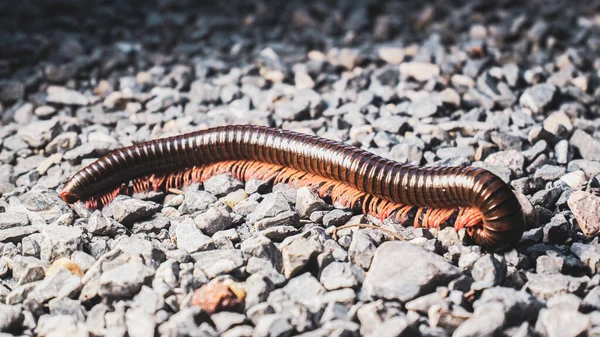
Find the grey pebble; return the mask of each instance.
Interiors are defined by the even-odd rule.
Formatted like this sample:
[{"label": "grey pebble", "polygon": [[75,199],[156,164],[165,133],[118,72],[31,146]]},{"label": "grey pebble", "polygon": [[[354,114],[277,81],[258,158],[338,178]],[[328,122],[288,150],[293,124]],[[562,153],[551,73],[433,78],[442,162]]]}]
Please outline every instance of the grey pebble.
[{"label": "grey pebble", "polygon": [[[415,246],[409,243],[399,242],[385,242],[377,250],[371,266],[363,284],[363,289],[369,296],[391,299],[396,299],[405,302],[433,291],[435,286],[443,285],[460,275],[460,271],[439,256],[420,247]],[[431,275],[435,275],[432,279]]]},{"label": "grey pebble", "polygon": [[370,236],[366,234],[363,231],[359,230],[354,232],[352,236],[352,240],[348,249],[348,256],[350,261],[360,267],[364,269],[368,269],[375,254],[376,247],[372,240]]},{"label": "grey pebble", "polygon": [[137,294],[143,285],[147,283],[154,275],[154,270],[139,262],[129,262],[104,272],[100,277],[99,282],[100,282],[99,295],[103,297],[116,298],[130,298]]},{"label": "grey pebble", "polygon": [[244,187],[243,183],[235,179],[229,175],[216,175],[211,177],[203,182],[204,190],[216,196],[223,196],[229,193],[237,190]]},{"label": "grey pebble", "polygon": [[185,192],[184,196],[184,200],[179,209],[182,213],[192,214],[199,211],[203,211],[207,210],[209,206],[217,201],[217,198],[213,195],[207,192],[194,190],[190,188]]},{"label": "grey pebble", "polygon": [[539,84],[525,90],[519,100],[520,106],[528,108],[535,114],[541,114],[545,109],[552,101],[554,97],[557,90],[555,86],[551,84],[545,83],[543,84]]},{"label": "grey pebble", "polygon": [[560,335],[567,336],[576,336],[584,333],[590,328],[591,324],[589,317],[576,311],[565,311],[558,308],[552,309],[542,309],[539,314],[538,318],[535,325],[535,330],[538,334],[542,334],[548,336],[552,336],[560,330]]},{"label": "grey pebble", "polygon": [[332,262],[323,269],[320,276],[320,281],[327,290],[335,290],[343,288],[354,288],[359,286],[364,281],[365,273],[362,269],[352,263],[344,262]]},{"label": "grey pebble", "polygon": [[214,251],[198,252],[191,254],[191,258],[200,269],[211,279],[220,275],[230,273],[242,266],[244,264],[244,260],[242,252],[236,249],[224,249]]},{"label": "grey pebble", "polygon": [[315,258],[323,249],[322,245],[319,242],[301,237],[294,240],[288,245],[281,249],[282,257],[283,274],[288,279],[301,271],[310,260]]},{"label": "grey pebble", "polygon": [[213,235],[218,232],[227,229],[233,225],[232,220],[230,214],[225,210],[221,208],[210,206],[206,212],[200,214],[194,218],[194,222],[197,227],[201,230],[208,235]]},{"label": "grey pebble", "polygon": [[527,289],[537,298],[541,300],[545,300],[558,293],[573,293],[578,294],[584,289],[589,279],[588,277],[576,277],[559,274],[541,274],[527,273],[527,277],[528,281],[526,285]]},{"label": "grey pebble", "polygon": [[81,228],[75,227],[56,225],[47,225],[42,231],[42,240],[40,246],[41,249],[40,254],[41,260],[47,263],[51,263],[56,259],[62,257],[69,257],[75,251],[81,249],[83,242],[83,232]]},{"label": "grey pebble", "polygon": [[306,218],[316,211],[320,211],[327,210],[329,207],[316,193],[307,187],[303,187],[297,190],[296,204],[295,207],[300,217]]},{"label": "grey pebble", "polygon": [[115,200],[102,210],[104,214],[112,218],[116,221],[122,224],[127,225],[134,223],[135,221],[147,218],[156,213],[160,208],[159,204],[152,202],[135,199],[124,196],[118,196]]}]

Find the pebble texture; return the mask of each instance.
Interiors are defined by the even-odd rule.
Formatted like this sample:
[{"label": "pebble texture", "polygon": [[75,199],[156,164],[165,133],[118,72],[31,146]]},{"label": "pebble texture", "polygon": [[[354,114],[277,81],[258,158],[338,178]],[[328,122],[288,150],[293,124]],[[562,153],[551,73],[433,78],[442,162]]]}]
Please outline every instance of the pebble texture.
[{"label": "pebble texture", "polygon": [[[0,335],[35,336],[437,336],[600,336],[600,132],[600,36],[597,1],[310,1],[236,0],[221,2],[166,0],[149,3],[63,0],[58,2],[20,1],[0,9],[0,44]],[[513,187],[525,205],[529,224],[516,248],[494,255],[464,241],[465,233],[451,229],[417,229],[360,215],[357,209],[342,209],[308,189],[253,180],[244,183],[223,175],[181,189],[121,196],[103,210],[88,210],[81,204],[67,205],[56,194],[71,175],[108,151],[142,141],[232,123],[276,126],[345,142],[392,159],[422,166],[473,165],[491,170]],[[404,241],[393,241],[379,230],[351,227],[332,235],[335,226],[373,222],[397,233]]]}]

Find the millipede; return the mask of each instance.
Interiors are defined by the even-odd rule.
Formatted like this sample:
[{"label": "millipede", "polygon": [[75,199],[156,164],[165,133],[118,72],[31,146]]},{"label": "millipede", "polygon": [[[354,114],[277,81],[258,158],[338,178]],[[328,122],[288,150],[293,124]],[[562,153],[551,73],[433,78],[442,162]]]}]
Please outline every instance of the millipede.
[{"label": "millipede", "polygon": [[496,251],[512,247],[520,239],[525,227],[525,218],[519,201],[509,185],[488,170],[474,167],[421,167],[387,159],[346,143],[278,128],[248,125],[232,125],[212,128],[170,137],[143,142],[115,150],[77,172],[65,184],[60,196],[69,204],[84,200],[88,208],[99,208],[109,203],[119,194],[129,194],[150,190],[167,190],[195,182],[201,183],[213,175],[228,174],[243,181],[253,178],[276,183],[281,182],[314,188],[321,197],[329,196],[332,201],[346,207],[360,206],[363,212],[384,219],[390,218],[401,223],[431,228],[453,223],[456,230],[463,228],[474,243],[487,250]]}]

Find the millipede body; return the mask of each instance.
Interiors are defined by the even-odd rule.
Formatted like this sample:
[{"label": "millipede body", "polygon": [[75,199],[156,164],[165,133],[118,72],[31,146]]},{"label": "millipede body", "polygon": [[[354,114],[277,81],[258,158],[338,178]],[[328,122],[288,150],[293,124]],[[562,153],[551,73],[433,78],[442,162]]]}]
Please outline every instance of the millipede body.
[{"label": "millipede body", "polygon": [[411,216],[415,226],[438,227],[454,218],[455,229],[464,228],[475,243],[489,250],[506,249],[518,241],[523,233],[525,220],[519,201],[508,185],[497,176],[484,169],[472,167],[420,167],[392,161],[347,144],[323,138],[275,128],[245,125],[233,125],[213,128],[162,139],[152,140],[115,150],[79,171],[67,181],[60,195],[67,202],[86,201],[88,207],[96,208],[110,202],[118,193],[131,193],[151,189],[169,189],[193,182],[201,182],[216,174],[229,173],[242,180],[253,178],[313,187],[323,196],[327,195],[344,206],[352,206],[359,202],[364,212],[384,219],[392,216],[403,223]]}]

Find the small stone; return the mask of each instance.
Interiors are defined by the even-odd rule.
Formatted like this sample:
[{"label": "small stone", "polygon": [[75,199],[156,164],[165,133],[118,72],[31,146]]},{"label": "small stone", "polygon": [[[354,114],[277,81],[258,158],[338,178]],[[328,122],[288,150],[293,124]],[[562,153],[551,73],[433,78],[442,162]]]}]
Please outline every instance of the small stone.
[{"label": "small stone", "polygon": [[345,224],[353,215],[352,211],[347,211],[339,209],[335,209],[327,213],[322,217],[322,222],[325,227],[336,226],[336,227]]},{"label": "small stone", "polygon": [[192,220],[188,218],[178,223],[175,228],[175,236],[176,240],[177,248],[185,250],[190,253],[193,253],[207,246],[210,241],[210,237],[204,235]]},{"label": "small stone", "polygon": [[86,106],[89,102],[88,98],[84,95],[74,90],[71,90],[62,88],[59,90],[54,90],[47,95],[46,99],[46,103],[66,105],[81,106]]},{"label": "small stone", "polygon": [[244,264],[244,260],[242,252],[236,249],[225,249],[221,250],[211,251],[192,253],[191,257],[197,267],[199,268],[211,279],[217,276],[230,273],[236,270]]},{"label": "small stone", "polygon": [[523,172],[523,168],[525,161],[525,159],[521,152],[516,150],[508,150],[506,151],[500,151],[492,154],[485,159],[484,162],[489,165],[507,168],[517,176],[521,176]]},{"label": "small stone", "polygon": [[457,337],[486,336],[493,336],[497,334],[505,324],[505,318],[504,307],[499,303],[489,303],[476,308],[472,317],[468,319],[455,330],[452,336]]},{"label": "small stone", "polygon": [[232,226],[232,220],[230,214],[225,210],[214,206],[210,206],[207,211],[198,215],[194,220],[194,222],[198,228],[208,235],[213,235],[218,232],[226,229]]},{"label": "small stone", "polygon": [[580,170],[578,170],[571,172],[567,173],[560,177],[560,180],[565,183],[572,189],[577,190],[581,190],[584,188],[587,181],[586,176],[584,171]]},{"label": "small stone", "polygon": [[42,280],[45,276],[43,264],[39,259],[31,257],[25,257],[16,255],[11,261],[13,278],[17,280],[18,284],[24,284],[36,281]]},{"label": "small stone", "polygon": [[597,273],[600,269],[600,245],[596,244],[587,244],[576,242],[571,246],[571,251],[583,262],[588,265],[592,273]]},{"label": "small stone", "polygon": [[582,301],[583,300],[576,295],[567,293],[560,293],[553,296],[546,302],[546,306],[548,309],[557,308],[564,310],[574,311],[578,311],[581,305]]},{"label": "small stone", "polygon": [[381,59],[389,64],[393,64],[394,65],[402,63],[405,57],[404,49],[400,47],[389,46],[385,46],[378,49],[378,54]]},{"label": "small stone", "polygon": [[522,148],[522,141],[520,137],[508,133],[500,132],[491,132],[491,138],[492,142],[496,144],[502,150],[516,150],[520,151]]},{"label": "small stone", "polygon": [[534,176],[535,179],[541,179],[545,181],[554,181],[558,179],[563,175],[565,174],[566,170],[564,167],[551,165],[545,165],[535,171]]},{"label": "small stone", "polygon": [[26,142],[30,147],[34,148],[38,148],[43,147],[53,139],[57,135],[61,132],[61,128],[59,123],[55,120],[50,120],[46,121],[39,121],[30,123],[23,127],[19,128],[18,133],[22,140]]},{"label": "small stone", "polygon": [[554,258],[549,256],[541,255],[536,260],[536,274],[559,274],[563,267],[564,259],[560,258]]},{"label": "small stone", "polygon": [[248,198],[248,195],[244,189],[239,189],[237,190],[229,193],[225,196],[218,200],[227,205],[231,208],[233,209],[237,204],[243,201]]},{"label": "small stone", "polygon": [[159,325],[158,330],[161,336],[214,336],[218,334],[214,329],[205,323],[198,323],[205,319],[206,313],[202,308],[193,305],[192,307],[184,308],[178,312],[169,317],[169,320]]},{"label": "small stone", "polygon": [[338,65],[343,67],[351,71],[360,60],[359,55],[359,50],[355,49],[347,48],[343,48],[341,49],[332,49],[328,54],[330,61],[333,65]]},{"label": "small stone", "polygon": [[506,319],[510,322],[520,322],[524,319],[535,319],[539,311],[544,305],[534,297],[526,292],[521,290],[521,291],[506,287],[493,287],[483,291],[479,300],[476,301],[473,305],[475,309],[476,309],[490,303],[501,303],[503,306],[506,313]]},{"label": "small stone", "polygon": [[433,116],[437,113],[440,106],[438,103],[433,100],[428,98],[425,98],[411,103],[408,109],[408,114],[417,118],[425,118]]},{"label": "small stone", "polygon": [[50,106],[38,106],[34,111],[35,115],[42,118],[47,118],[55,114],[56,110],[54,107]]},{"label": "small stone", "polygon": [[242,286],[230,279],[223,279],[221,280],[211,282],[204,285],[195,291],[191,300],[191,305],[199,307],[210,314],[222,311],[232,311],[237,309],[244,301],[246,294]]},{"label": "small stone", "polygon": [[78,144],[79,141],[78,134],[74,132],[65,132],[58,135],[47,144],[45,148],[45,151],[50,154],[59,153],[64,153],[75,148]]},{"label": "small stone", "polygon": [[[307,272],[289,280],[287,284],[281,289],[286,296],[291,300],[300,303],[310,311],[317,314],[323,307],[321,300],[322,296],[326,293],[326,290],[317,279]],[[280,300],[277,296],[277,290],[270,294],[268,301],[271,305],[275,305],[274,300]]]},{"label": "small stone", "polygon": [[575,217],[580,228],[585,235],[589,237],[597,236],[600,232],[600,197],[595,196],[587,192],[581,191],[574,191],[568,199],[568,204]]},{"label": "small stone", "polygon": [[149,217],[156,213],[161,207],[159,204],[152,202],[135,199],[125,196],[118,196],[115,200],[102,210],[103,214],[112,218],[116,221],[122,224],[131,224],[138,220],[144,219]]},{"label": "small stone", "polygon": [[558,308],[554,308],[552,309],[542,309],[539,314],[535,327],[535,330],[538,334],[548,336],[577,336],[585,334],[591,326],[590,318],[586,315],[575,311],[565,311]]},{"label": "small stone", "polygon": [[407,62],[400,64],[400,73],[405,77],[411,77],[418,81],[423,82],[438,77],[440,74],[440,69],[438,65],[433,64],[429,63],[415,62]]},{"label": "small stone", "polygon": [[180,207],[180,211],[184,213],[191,214],[200,211],[206,211],[210,205],[216,202],[217,198],[213,195],[207,192],[188,189],[184,195],[184,201]]},{"label": "small stone", "polygon": [[270,314],[261,317],[256,324],[253,335],[255,337],[283,337],[290,336],[294,330],[294,328],[286,317],[281,314]]},{"label": "small stone", "polygon": [[21,227],[29,225],[29,221],[28,217],[26,213],[0,213],[0,230],[12,228],[17,227]]},{"label": "small stone", "polygon": [[562,111],[556,111],[552,113],[544,120],[543,125],[544,129],[551,133],[555,135],[559,135],[561,128],[569,132],[574,128],[569,117]]},{"label": "small stone", "polygon": [[247,309],[255,305],[266,301],[268,297],[269,293],[275,289],[274,283],[270,281],[268,277],[260,274],[253,274],[248,277],[244,283],[244,287],[246,294],[245,301]]},{"label": "small stone", "polygon": [[215,175],[203,182],[204,190],[216,196],[223,196],[229,193],[237,190],[244,187],[243,183],[235,179],[229,175]]},{"label": "small stone", "polygon": [[528,281],[526,286],[529,291],[540,300],[545,300],[556,294],[563,293],[574,293],[576,294],[583,290],[589,279],[590,278],[584,277],[579,278],[560,274],[539,274],[527,273],[527,277]]},{"label": "small stone", "polygon": [[507,63],[502,66],[503,73],[505,78],[507,82],[511,87],[515,87],[517,85],[520,78],[520,71],[518,65],[514,63]]},{"label": "small stone", "polygon": [[475,282],[472,286],[473,289],[479,289],[488,288],[502,283],[506,276],[506,265],[497,259],[491,254],[486,254],[475,262],[472,269],[471,274]]},{"label": "small stone", "polygon": [[315,82],[314,81],[309,74],[303,71],[296,71],[294,74],[294,82],[296,86],[296,88],[301,89],[311,89],[315,86]]},{"label": "small stone", "polygon": [[322,245],[315,241],[301,237],[296,239],[282,249],[282,259],[284,276],[288,279],[302,270],[307,263],[322,251]]},{"label": "small stone", "polygon": [[328,290],[333,290],[345,288],[354,288],[359,286],[364,280],[365,274],[363,270],[354,264],[346,262],[333,262],[326,266],[321,273],[320,280],[324,287]]},{"label": "small stone", "polygon": [[520,106],[528,108],[535,114],[541,114],[545,109],[552,101],[554,97],[557,90],[555,86],[551,84],[546,83],[542,84],[538,84],[525,90],[519,100]]},{"label": "small stone", "polygon": [[42,231],[42,240],[40,246],[41,250],[40,255],[43,262],[51,263],[56,259],[62,257],[69,257],[75,251],[80,249],[83,242],[83,232],[81,228],[75,227],[56,225],[47,225]]},{"label": "small stone", "polygon": [[[296,214],[292,209],[283,193],[279,192],[273,192],[263,199],[252,213],[248,214],[247,219],[249,224],[254,224],[257,230],[261,230],[269,227],[278,225],[282,223],[288,222],[288,218],[287,214]],[[259,222],[270,219],[273,220],[279,216],[284,214],[287,216],[282,219],[274,223],[262,224]]]},{"label": "small stone", "polygon": [[364,269],[368,269],[371,264],[372,259],[376,252],[376,247],[370,237],[362,231],[355,231],[352,236],[352,240],[348,249],[348,255],[351,262]]},{"label": "small stone", "polygon": [[460,270],[447,262],[440,256],[425,249],[405,242],[384,242],[377,250],[371,266],[363,284],[363,289],[369,296],[391,300],[398,300],[405,302],[412,300],[419,296],[432,292],[436,286],[446,285],[451,280],[461,275]]},{"label": "small stone", "polygon": [[64,268],[68,270],[74,275],[79,277],[83,277],[83,273],[79,266],[76,263],[69,259],[64,257],[58,259],[53,262],[51,266],[47,269],[46,275],[50,275],[54,273],[59,268]]},{"label": "small stone", "polygon": [[589,311],[600,310],[600,286],[596,286],[590,290],[583,300],[581,304],[583,310]]},{"label": "small stone", "polygon": [[72,297],[81,290],[81,278],[72,274],[71,272],[64,268],[58,268],[55,272],[49,275],[43,280],[37,283],[34,289],[29,294],[27,297],[27,301],[33,302],[33,304],[43,304],[53,298]]},{"label": "small stone", "polygon": [[570,139],[570,144],[574,146],[579,152],[582,158],[587,160],[596,161],[600,161],[600,141],[594,138],[585,132],[577,128]]},{"label": "small stone", "polygon": [[110,218],[104,214],[99,210],[95,210],[89,218],[87,226],[84,228],[90,233],[96,235],[115,236],[116,234],[123,233],[126,231],[125,227],[116,221]]},{"label": "small stone", "polygon": [[215,325],[216,328],[219,333],[222,333],[228,330],[232,327],[244,323],[246,319],[244,315],[239,313],[229,312],[219,312],[211,315],[211,319]]},{"label": "small stone", "polygon": [[15,110],[13,117],[13,119],[16,123],[21,124],[26,124],[31,120],[33,112],[33,104],[29,103],[25,103]]},{"label": "small stone", "polygon": [[311,214],[317,211],[327,210],[329,208],[327,204],[313,191],[307,187],[303,187],[297,190],[296,207],[295,205],[297,211],[301,217],[306,218]]},{"label": "small stone", "polygon": [[34,257],[39,258],[41,249],[39,243],[35,240],[30,237],[24,237],[21,241],[21,251],[23,256],[32,256]]},{"label": "small stone", "polygon": [[155,271],[140,262],[135,261],[123,264],[102,273],[100,277],[100,282],[99,295],[103,297],[116,298],[131,298],[140,291],[141,287],[149,282]]},{"label": "small stone", "polygon": [[127,335],[130,337],[139,337],[150,336],[154,334],[157,322],[154,315],[140,308],[131,308],[127,310],[125,317],[125,322],[127,329]]},{"label": "small stone", "polygon": [[282,269],[282,253],[278,249],[274,243],[265,236],[261,235],[257,235],[245,240],[241,244],[241,249],[245,257],[249,258],[250,256],[265,259],[271,262],[272,265],[276,270],[281,271]]},{"label": "small stone", "polygon": [[22,99],[25,93],[25,88],[23,84],[17,81],[0,81],[0,102],[7,103],[11,103]]},{"label": "small stone", "polygon": [[20,306],[13,306],[4,304],[0,304],[0,331],[3,332],[18,331],[22,329],[22,324],[24,320],[24,317],[22,309]]},{"label": "small stone", "polygon": [[278,104],[275,109],[275,114],[279,117],[286,120],[300,120],[307,117],[309,115],[310,107],[310,103],[306,101],[302,100],[294,100],[290,101],[285,101]]},{"label": "small stone", "polygon": [[20,242],[23,238],[35,233],[39,232],[38,228],[33,226],[26,226],[24,227],[17,227],[5,229],[0,229],[0,242],[4,243],[7,242]]}]

